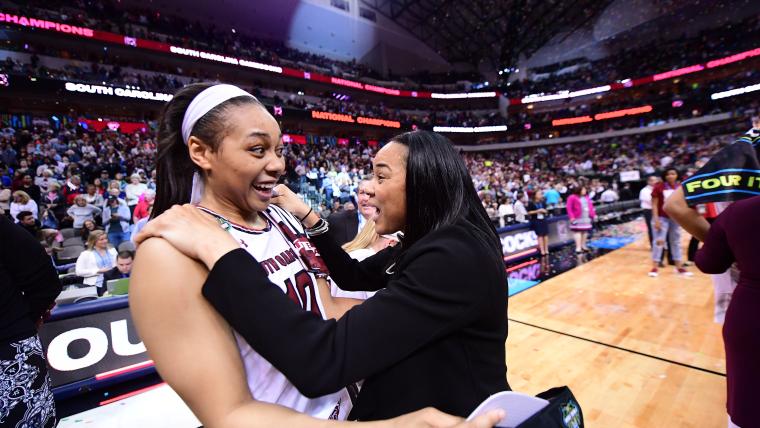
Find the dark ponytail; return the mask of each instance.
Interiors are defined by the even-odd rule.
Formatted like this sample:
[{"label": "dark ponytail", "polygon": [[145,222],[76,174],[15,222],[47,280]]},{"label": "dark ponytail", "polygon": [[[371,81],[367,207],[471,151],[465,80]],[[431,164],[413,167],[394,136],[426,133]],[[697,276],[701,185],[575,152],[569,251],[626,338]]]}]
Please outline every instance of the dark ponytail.
[{"label": "dark ponytail", "polygon": [[[200,93],[218,83],[194,83],[186,86],[177,91],[173,98],[164,107],[159,124],[157,139],[156,174],[156,196],[151,218],[156,217],[174,205],[190,203],[193,173],[197,171],[202,172],[189,156],[188,149],[182,137],[182,123],[186,111],[193,99]],[[224,117],[225,110],[233,106],[251,104],[262,105],[253,97],[241,96],[225,101],[211,110],[195,123],[191,135],[195,136],[213,149],[217,149],[222,140],[228,125]]]}]

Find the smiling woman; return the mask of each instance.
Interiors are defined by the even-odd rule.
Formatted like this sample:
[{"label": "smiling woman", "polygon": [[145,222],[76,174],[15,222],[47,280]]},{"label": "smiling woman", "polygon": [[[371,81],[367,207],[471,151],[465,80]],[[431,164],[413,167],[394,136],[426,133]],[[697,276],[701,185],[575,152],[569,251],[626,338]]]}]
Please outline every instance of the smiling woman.
[{"label": "smiling woman", "polygon": [[[300,219],[339,288],[351,291],[379,291],[374,297],[342,314],[346,310],[321,293],[325,309],[338,320],[325,320],[323,316],[293,304],[288,295],[272,285],[272,273],[278,266],[271,261],[239,248],[229,235],[192,207],[173,208],[149,224],[138,239],[161,235],[175,250],[200,261],[211,271],[201,291],[211,304],[252,347],[277,368],[308,398],[337,392],[357,381],[364,381],[349,419],[382,420],[430,405],[459,416],[467,416],[486,397],[507,389],[504,341],[507,335],[507,286],[499,239],[479,200],[463,162],[447,139],[435,133],[417,131],[397,136],[378,153],[374,161],[374,176],[367,186],[368,205],[376,208],[375,220],[378,234],[404,231],[405,237],[397,248],[389,248],[361,262],[354,261],[328,235],[329,226],[285,186],[279,186],[272,202]],[[311,288],[297,286],[293,294],[307,302]],[[304,242],[298,248],[312,248]]]},{"label": "smiling woman", "polygon": [[[329,298],[329,277],[321,257],[310,244],[303,228],[293,215],[268,203],[273,197],[273,188],[284,169],[280,129],[277,123],[253,96],[232,85],[194,84],[181,89],[166,106],[159,129],[157,192],[152,219],[137,239],[140,243],[133,269],[130,290],[130,306],[136,326],[159,373],[183,399],[206,427],[273,426],[303,427],[355,425],[326,419],[344,420],[351,409],[355,387],[349,382],[324,393],[307,395],[299,390],[248,338],[231,329],[227,323],[201,295],[201,288],[210,273],[198,260],[202,258],[193,248],[229,251],[238,249],[259,260],[267,286],[286,301],[291,309],[323,319],[328,312],[341,313],[356,302]],[[458,418],[429,409],[387,421],[368,424],[377,427],[451,426],[461,422]],[[492,414],[461,427],[486,427],[498,420],[499,414]],[[174,216],[177,212],[189,213],[189,217]],[[220,235],[203,234],[208,228]],[[163,238],[146,240],[147,235]]]}]

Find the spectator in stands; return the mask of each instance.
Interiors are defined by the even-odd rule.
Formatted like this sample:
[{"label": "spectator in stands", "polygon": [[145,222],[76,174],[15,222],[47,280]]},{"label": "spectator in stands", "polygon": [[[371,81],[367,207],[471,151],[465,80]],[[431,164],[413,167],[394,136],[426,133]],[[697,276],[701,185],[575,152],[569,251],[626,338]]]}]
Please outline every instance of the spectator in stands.
[{"label": "spectator in stands", "polygon": [[135,224],[139,221],[149,216],[149,211],[155,201],[155,190],[147,189],[144,193],[142,197],[139,198],[139,201],[135,208],[133,215],[133,220]]},{"label": "spectator in stands", "polygon": [[60,189],[61,187],[59,183],[55,182],[50,182],[48,185],[48,190],[42,198],[42,204],[46,209],[50,211],[58,222],[62,221],[66,213],[66,204],[65,197],[61,194]]},{"label": "spectator in stands", "polygon": [[332,213],[327,220],[332,225],[329,232],[340,246],[354,239],[367,222],[375,213],[375,209],[367,204],[369,197],[367,193],[367,186],[370,180],[366,179],[360,183],[358,197],[360,209],[356,211],[352,203],[345,203],[345,209]]},{"label": "spectator in stands", "polygon": [[98,192],[96,184],[88,184],[86,187],[86,194],[83,195],[87,203],[93,205],[97,207],[103,207],[105,202],[102,194]]},{"label": "spectator in stands", "polygon": [[110,280],[129,278],[131,271],[134,255],[131,251],[119,251],[116,260],[116,266],[112,269],[104,273],[104,283]]},{"label": "spectator in stands", "polygon": [[596,218],[596,214],[593,202],[589,196],[585,185],[578,185],[570,190],[571,194],[568,198],[566,208],[570,223],[570,228],[573,233],[576,254],[580,254],[589,250],[586,243],[589,231],[592,229],[593,220]]},{"label": "spectator in stands", "polygon": [[37,203],[33,200],[30,197],[24,190],[18,190],[13,193],[13,201],[10,205],[10,213],[17,223],[18,221],[18,214],[24,211],[31,212],[34,219],[38,219],[39,211]]},{"label": "spectator in stands", "polygon": [[30,211],[21,211],[17,216],[17,222],[23,229],[27,231],[36,238],[39,238],[39,233],[42,228],[40,222],[34,217]]},{"label": "spectator in stands", "polygon": [[504,228],[507,223],[511,223],[514,219],[515,212],[513,204],[510,198],[506,196],[501,198],[497,213],[499,220],[499,226]]},{"label": "spectator in stands", "polygon": [[49,257],[58,274],[67,274],[73,267],[75,270],[76,263],[67,263],[59,266],[55,256],[55,248],[48,243],[43,241],[41,244],[46,253]]},{"label": "spectator in stands", "polygon": [[124,201],[114,196],[109,196],[107,203],[102,214],[104,227],[108,237],[108,241],[117,248],[123,242],[129,240],[129,223],[131,216],[128,206]]},{"label": "spectator in stands", "polygon": [[620,199],[618,194],[612,185],[601,193],[600,200],[603,203],[607,203],[607,204],[616,202]]},{"label": "spectator in stands", "polygon": [[3,380],[0,384],[0,394],[2,398],[2,426],[53,428],[56,424],[56,404],[53,396],[44,353],[37,332],[62,288],[49,257],[41,247],[39,241],[25,232],[4,216],[0,216],[0,365],[4,371]]},{"label": "spectator in stands", "polygon": [[560,193],[556,188],[556,186],[550,184],[547,189],[543,192],[546,204],[549,209],[550,209],[558,205],[562,200]]},{"label": "spectator in stands", "polygon": [[135,223],[132,230],[130,241],[134,243],[137,235],[145,226],[150,220],[153,210],[154,205],[152,204],[147,207],[148,211],[146,216]]},{"label": "spectator in stands", "polygon": [[103,274],[116,267],[117,250],[109,245],[108,237],[104,231],[96,230],[90,233],[86,246],[87,249],[81,253],[76,262],[76,272],[77,276],[82,277],[85,284],[97,287],[98,296],[102,296],[105,290],[103,286]]},{"label": "spectator in stands", "polygon": [[668,167],[664,172],[662,176],[662,182],[655,185],[652,191],[652,221],[654,245],[652,251],[653,266],[648,275],[654,277],[658,277],[658,266],[662,257],[666,245],[667,243],[668,250],[672,255],[678,275],[689,276],[694,275],[683,267],[681,245],[680,239],[681,233],[681,229],[679,225],[670,219],[667,213],[663,210],[664,201],[679,188],[680,184],[678,170],[672,167]]},{"label": "spectator in stands", "polygon": [[11,190],[7,188],[3,188],[5,189],[0,189],[0,215],[4,215],[11,219],[10,208],[12,194]]},{"label": "spectator in stands", "polygon": [[67,214],[73,219],[73,223],[72,227],[78,232],[82,229],[84,222],[87,220],[93,221],[95,217],[101,214],[102,209],[94,205],[87,203],[85,195],[79,195],[74,198],[74,205],[67,210]]},{"label": "spectator in stands", "polygon": [[74,202],[74,198],[78,195],[85,193],[85,189],[81,182],[81,178],[77,175],[72,175],[66,182],[62,189],[62,194],[65,198],[66,204],[71,206]]},{"label": "spectator in stands", "polygon": [[140,198],[147,189],[147,185],[141,182],[141,178],[139,174],[133,174],[130,178],[130,183],[126,185],[125,189],[124,189],[126,197],[126,202],[131,213],[133,213],[138,203]]},{"label": "spectator in stands", "polygon": [[528,221],[526,217],[527,215],[527,210],[523,201],[528,197],[524,192],[518,192],[518,196],[515,200],[514,207],[515,219],[517,223],[525,223]]},{"label": "spectator in stands", "polygon": [[23,174],[21,183],[16,190],[24,191],[34,202],[39,202],[41,197],[41,192],[39,187],[34,184],[33,179],[31,174],[27,173]]},{"label": "spectator in stands", "polygon": [[85,243],[88,241],[90,233],[95,230],[103,230],[98,228],[95,220],[86,220],[83,222],[83,226],[80,232],[83,243]]},{"label": "spectator in stands", "polygon": [[648,236],[651,249],[652,247],[653,240],[652,223],[652,191],[658,182],[658,177],[652,175],[647,178],[647,183],[640,191],[639,196],[640,206],[642,210],[647,228]]}]

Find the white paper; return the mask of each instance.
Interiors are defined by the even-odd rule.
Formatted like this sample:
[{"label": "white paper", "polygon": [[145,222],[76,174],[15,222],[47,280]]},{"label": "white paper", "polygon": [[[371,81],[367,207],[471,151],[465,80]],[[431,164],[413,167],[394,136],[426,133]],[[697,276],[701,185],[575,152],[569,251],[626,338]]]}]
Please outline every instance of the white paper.
[{"label": "white paper", "polygon": [[514,428],[548,405],[549,401],[544,399],[520,393],[509,391],[504,391],[491,396],[481,403],[470,415],[467,420],[469,421],[478,416],[492,410],[502,409],[506,412],[506,416],[494,426],[505,428]]}]

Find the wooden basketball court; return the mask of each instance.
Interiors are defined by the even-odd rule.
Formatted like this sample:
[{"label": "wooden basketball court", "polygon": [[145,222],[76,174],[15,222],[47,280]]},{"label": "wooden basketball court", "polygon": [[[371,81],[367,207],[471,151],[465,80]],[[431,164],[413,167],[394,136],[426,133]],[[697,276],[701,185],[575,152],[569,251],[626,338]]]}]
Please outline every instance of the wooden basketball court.
[{"label": "wooden basketball court", "polygon": [[678,277],[673,267],[661,268],[659,278],[649,278],[647,273],[651,267],[648,243],[645,236],[632,244],[600,257],[512,297],[509,303],[509,337],[506,345],[509,382],[514,390],[534,394],[554,386],[569,385],[582,406],[587,427],[725,427],[727,423],[725,404],[726,393],[725,362],[720,324],[713,323],[713,287],[709,276],[702,274],[693,266],[689,268],[695,275],[690,278]]}]

